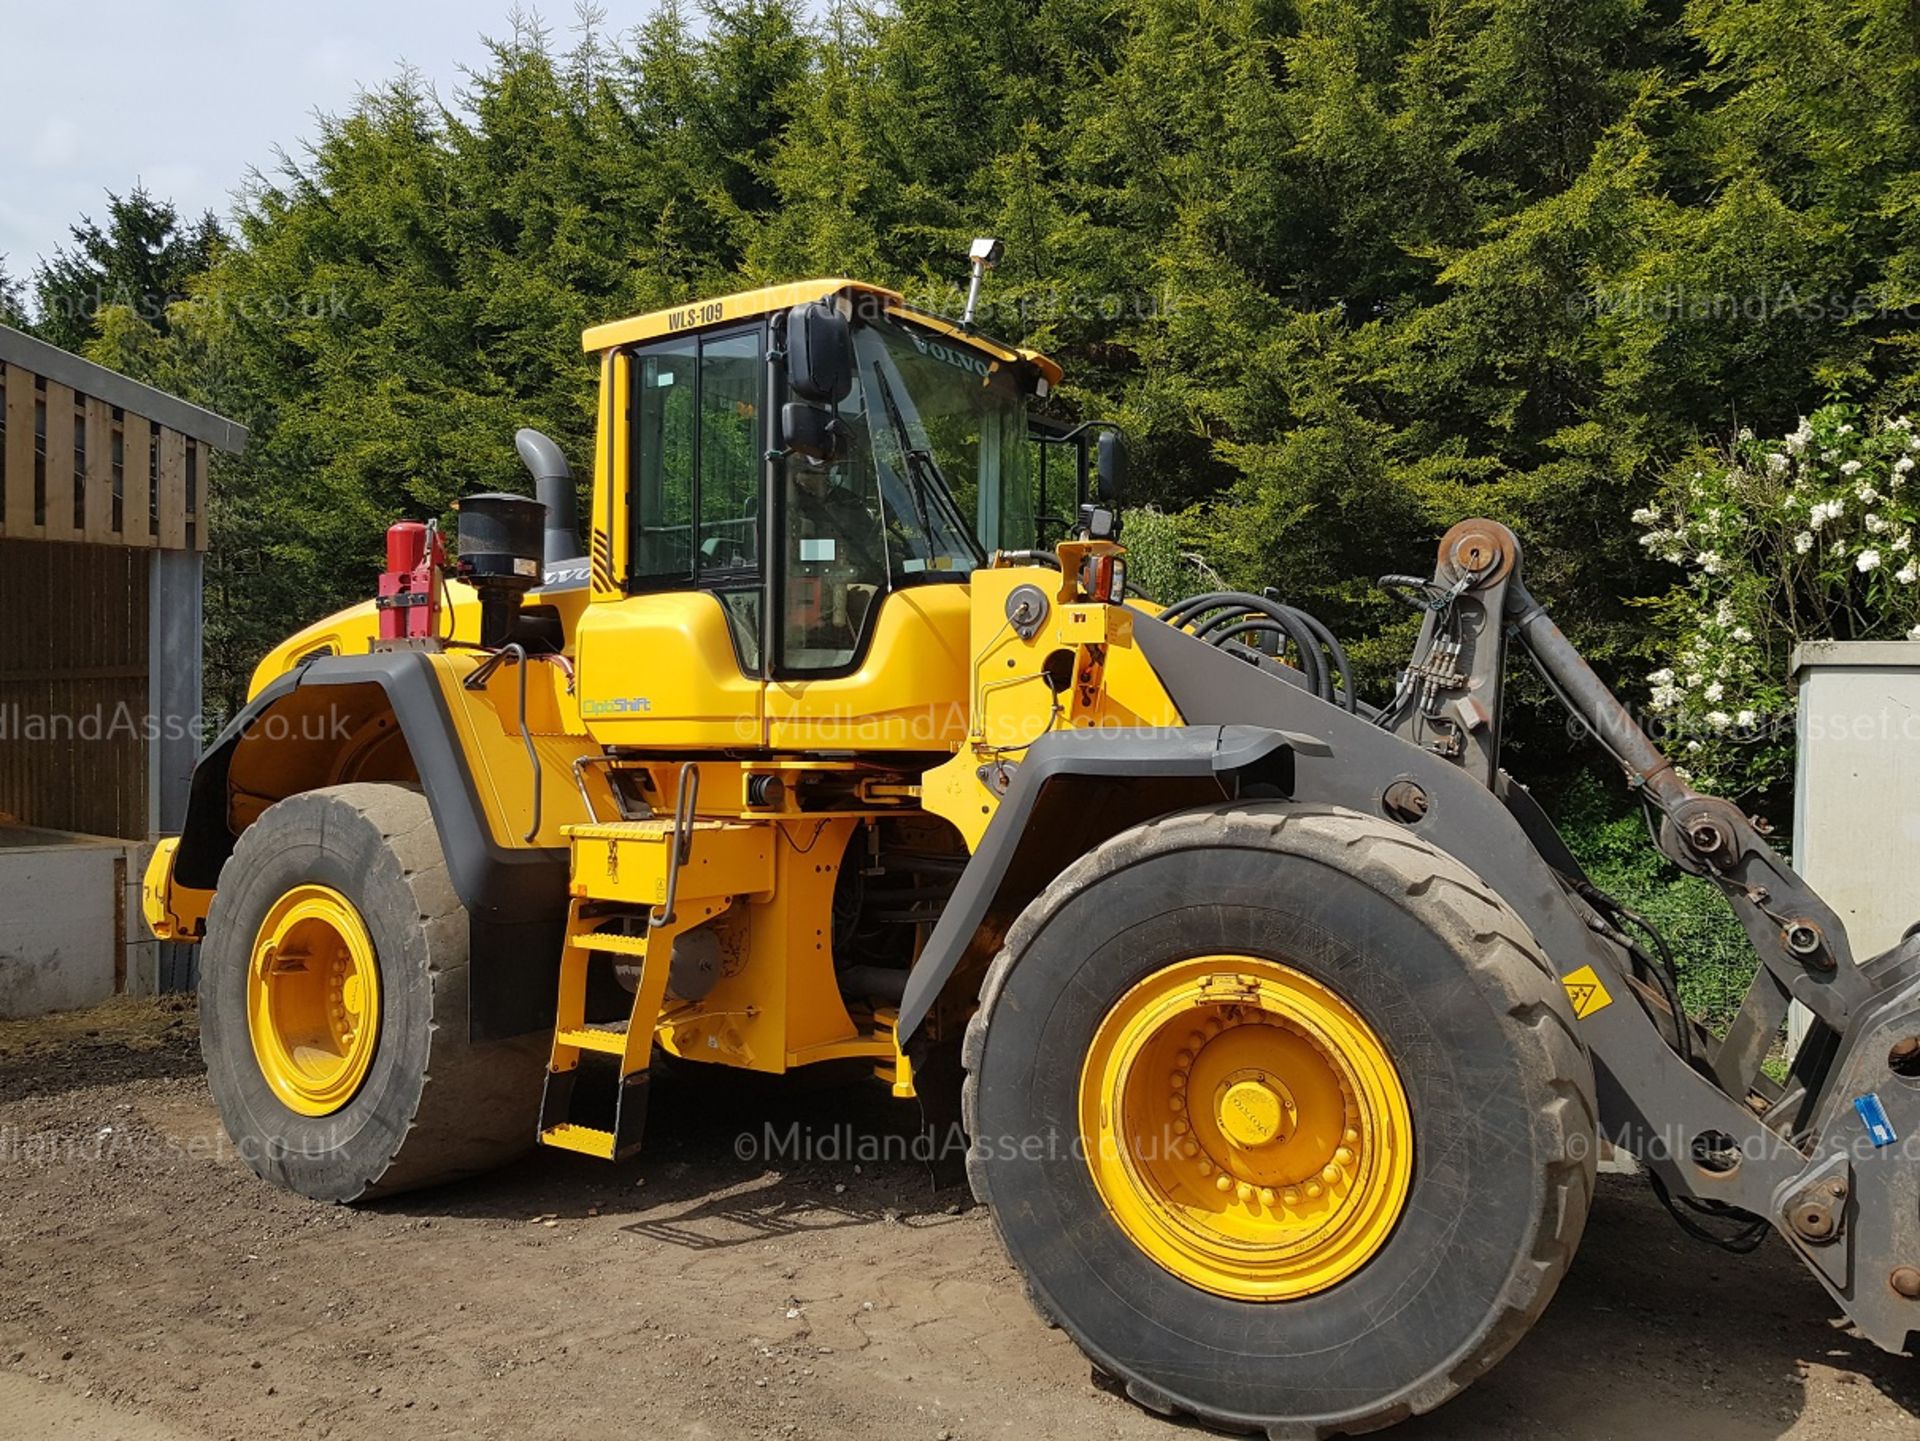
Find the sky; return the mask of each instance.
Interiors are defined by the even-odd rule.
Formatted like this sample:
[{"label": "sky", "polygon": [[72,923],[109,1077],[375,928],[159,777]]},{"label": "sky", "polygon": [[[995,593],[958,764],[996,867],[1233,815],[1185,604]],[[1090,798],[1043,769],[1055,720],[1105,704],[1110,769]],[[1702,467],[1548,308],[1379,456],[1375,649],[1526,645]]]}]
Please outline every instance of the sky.
[{"label": "sky", "polygon": [[[485,54],[482,35],[507,36],[509,0],[332,0],[295,6],[235,0],[90,0],[82,6],[43,0],[0,0],[0,258],[6,273],[20,280],[69,238],[68,227],[84,214],[103,219],[106,191],[125,194],[138,182],[191,217],[211,208],[224,222],[250,166],[271,171],[277,147],[297,156],[319,113],[340,114],[363,88],[380,85],[408,62],[446,99],[462,84],[462,66],[480,66]],[[617,34],[637,22],[648,5],[607,0],[608,27]],[[559,41],[572,21],[572,4],[555,0],[542,8]]]}]

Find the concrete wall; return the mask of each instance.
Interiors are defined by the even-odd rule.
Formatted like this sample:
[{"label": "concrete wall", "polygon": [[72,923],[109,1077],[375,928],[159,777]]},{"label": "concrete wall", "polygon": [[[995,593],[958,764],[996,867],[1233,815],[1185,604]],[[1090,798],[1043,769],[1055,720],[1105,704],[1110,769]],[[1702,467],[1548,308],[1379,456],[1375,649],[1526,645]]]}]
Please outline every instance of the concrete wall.
[{"label": "concrete wall", "polygon": [[141,843],[98,840],[16,830],[0,835],[0,1017],[20,1017],[96,1004],[118,993],[149,994],[155,989],[156,944],[145,932],[138,915],[139,880],[147,847]]},{"label": "concrete wall", "polygon": [[1920,642],[1855,642],[1801,646],[1794,656],[1794,670],[1799,683],[1799,741],[1795,828],[1795,866],[1845,921],[1856,958],[1864,959],[1891,947],[1920,916]]}]

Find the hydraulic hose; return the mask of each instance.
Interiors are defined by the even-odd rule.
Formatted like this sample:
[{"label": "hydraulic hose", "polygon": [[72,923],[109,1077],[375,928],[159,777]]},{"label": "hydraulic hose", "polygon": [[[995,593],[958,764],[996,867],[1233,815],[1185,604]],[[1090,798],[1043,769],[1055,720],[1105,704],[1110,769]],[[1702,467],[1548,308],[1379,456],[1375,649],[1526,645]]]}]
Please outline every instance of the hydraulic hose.
[{"label": "hydraulic hose", "polygon": [[1309,612],[1292,607],[1287,608],[1300,618],[1331,658],[1338,677],[1340,698],[1344,708],[1351,713],[1357,713],[1357,698],[1351,665],[1344,647],[1325,624]]},{"label": "hydraulic hose", "polygon": [[1299,659],[1299,667],[1312,693],[1353,713],[1358,711],[1350,661],[1338,640],[1324,624],[1308,613],[1269,596],[1229,591],[1212,591],[1189,597],[1161,611],[1158,618],[1185,630],[1197,617],[1207,616],[1191,633],[1215,646],[1247,634],[1273,634],[1290,643]]},{"label": "hydraulic hose", "polygon": [[1324,699],[1330,699],[1330,685],[1325,663],[1310,631],[1283,607],[1275,606],[1271,611],[1257,615],[1242,611],[1223,611],[1204,622],[1192,632],[1197,637],[1217,646],[1236,635],[1248,633],[1279,633],[1291,643],[1311,691]]}]

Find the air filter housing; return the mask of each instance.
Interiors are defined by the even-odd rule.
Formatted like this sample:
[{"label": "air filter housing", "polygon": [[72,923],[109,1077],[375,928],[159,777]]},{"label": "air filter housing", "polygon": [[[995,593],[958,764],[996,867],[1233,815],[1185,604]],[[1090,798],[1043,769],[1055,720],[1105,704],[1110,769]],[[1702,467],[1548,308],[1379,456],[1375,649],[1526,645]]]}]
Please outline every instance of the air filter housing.
[{"label": "air filter housing", "polygon": [[511,634],[522,595],[541,583],[545,507],[535,500],[508,493],[485,493],[462,498],[456,503],[458,551],[456,574],[475,588],[481,601],[480,644],[491,647],[505,644]]}]

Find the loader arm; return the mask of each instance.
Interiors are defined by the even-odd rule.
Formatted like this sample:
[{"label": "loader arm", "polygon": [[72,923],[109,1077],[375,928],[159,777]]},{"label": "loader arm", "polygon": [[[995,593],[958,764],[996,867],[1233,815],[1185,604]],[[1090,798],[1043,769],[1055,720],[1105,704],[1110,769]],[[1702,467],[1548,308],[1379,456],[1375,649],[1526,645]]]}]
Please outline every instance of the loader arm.
[{"label": "loader arm", "polygon": [[[1920,1322],[1920,1171],[1897,1143],[1920,1130],[1920,1092],[1897,1066],[1920,1034],[1920,938],[1861,964],[1853,957],[1844,923],[1731,802],[1693,790],[1554,623],[1521,579],[1521,546],[1505,526],[1474,519],[1443,538],[1419,650],[1383,723],[1421,748],[1398,747],[1418,801],[1394,794],[1393,755],[1344,726],[1325,724],[1342,765],[1324,768],[1310,753],[1298,758],[1299,793],[1389,810],[1475,868],[1527,918],[1573,990],[1599,1085],[1601,1134],[1641,1159],[1667,1191],[1715,1214],[1749,1213],[1778,1229],[1862,1329],[1884,1348],[1902,1349]],[[1757,959],[1747,998],[1726,1036],[1708,1048],[1692,1023],[1668,1013],[1631,977],[1632,948],[1606,913],[1607,900],[1520,831],[1531,801],[1513,802],[1515,783],[1497,768],[1498,725],[1507,641],[1523,647],[1560,700],[1621,766],[1629,786],[1659,816],[1658,849],[1678,866],[1717,883],[1747,932]],[[1180,637],[1144,627],[1140,637],[1164,675],[1192,674],[1174,689],[1189,722],[1232,712],[1245,724],[1257,670],[1238,677]],[[1794,999],[1817,1018],[1791,1059],[1789,1085],[1775,1088],[1760,1070]],[[1286,724],[1284,687],[1268,686],[1274,724]]]}]

